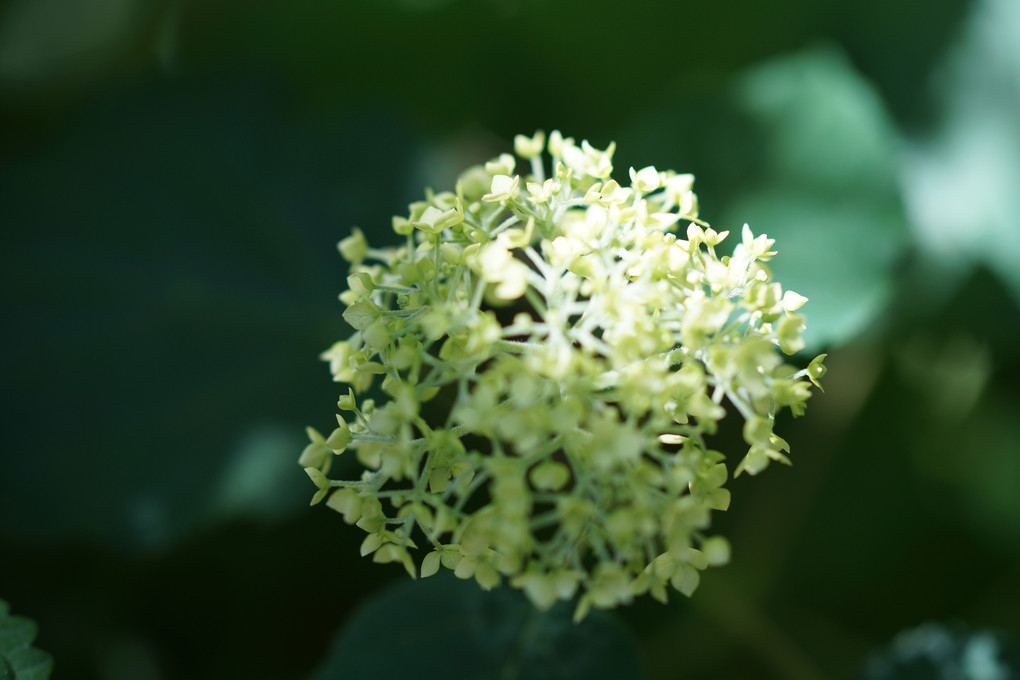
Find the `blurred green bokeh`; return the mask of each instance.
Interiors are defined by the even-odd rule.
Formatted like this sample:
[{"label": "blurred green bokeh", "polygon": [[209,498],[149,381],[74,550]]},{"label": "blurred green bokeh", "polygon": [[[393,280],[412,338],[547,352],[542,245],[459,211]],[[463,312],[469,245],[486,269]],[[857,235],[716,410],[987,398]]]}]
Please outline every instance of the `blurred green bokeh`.
[{"label": "blurred green bokeh", "polygon": [[[308,678],[356,636],[343,626],[383,613],[401,572],[358,558],[359,534],[322,508],[308,510],[309,484],[296,464],[305,424],[325,427],[338,392],[316,354],[348,332],[337,299],[347,274],[334,245],[357,224],[377,243],[388,240],[389,220],[427,187],[447,188],[458,170],[508,149],[514,133],[556,129],[601,146],[617,140],[617,173],[650,164],[695,173],[705,219],[735,231],[745,222],[777,239],[776,278],[806,296],[810,349],[829,352],[830,372],[804,418],[784,424],[795,466],[733,481],[734,506],[714,520],[735,546],[733,565],[707,574],[696,596],[664,607],[649,601],[612,614],[591,637],[560,630],[554,618],[535,625],[573,649],[604,645],[606,629],[637,645],[647,678],[855,678],[904,631],[933,620],[1008,636],[1020,633],[1020,91],[1020,6],[1014,0],[697,2],[570,0],[157,1],[12,0],[0,9],[0,297],[5,320],[0,346],[4,399],[0,464],[0,597],[41,626],[37,646],[53,654],[60,678]],[[510,623],[507,646],[533,644],[515,628],[520,602],[501,592],[488,603]],[[389,662],[379,676],[408,674],[424,659],[410,652],[405,670]],[[452,610],[473,605],[477,593],[451,589]],[[409,598],[408,621],[427,621],[420,604]],[[724,433],[720,449],[740,450],[739,434]],[[563,669],[588,668],[564,654]]]}]

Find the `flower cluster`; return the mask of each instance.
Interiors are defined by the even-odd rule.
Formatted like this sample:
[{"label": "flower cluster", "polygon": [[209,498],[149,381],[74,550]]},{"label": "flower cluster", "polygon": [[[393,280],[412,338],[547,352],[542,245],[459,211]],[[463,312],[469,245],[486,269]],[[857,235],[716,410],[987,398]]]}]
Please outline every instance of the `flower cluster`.
[{"label": "flower cluster", "polygon": [[[555,133],[515,138],[515,151],[463,172],[453,192],[429,193],[391,226],[404,242],[396,248],[372,248],[358,229],[338,246],[350,266],[343,318],[356,332],[324,353],[335,380],[351,386],[339,400],[338,427],[325,437],[309,427],[311,442],[299,459],[318,490],[312,502],[322,501],[368,533],[360,551],[380,563],[400,562],[412,576],[432,576],[443,566],[489,590],[505,578],[541,609],[579,595],[575,618],[580,621],[592,607],[612,608],[646,592],[665,602],[669,585],[689,597],[706,567],[728,562],[730,549],[725,537],[708,535],[711,511],[729,507],[725,458],[706,441],[727,413],[727,404],[743,418],[748,451],[735,470],[755,475],[774,461],[787,462],[788,444],[772,431],[777,412],[786,407],[799,416],[824,370],[820,356],[802,370],[782,358],[803,349],[804,318],[794,312],[807,300],[770,279],[771,240],[745,227],[730,256],[716,253],[728,232],[717,232],[698,218],[692,176],[648,167],[630,171],[628,186],[611,178],[613,145],[603,151]],[[366,471],[357,481],[328,479],[332,457],[351,448]],[[420,567],[412,556],[422,545]]]}]

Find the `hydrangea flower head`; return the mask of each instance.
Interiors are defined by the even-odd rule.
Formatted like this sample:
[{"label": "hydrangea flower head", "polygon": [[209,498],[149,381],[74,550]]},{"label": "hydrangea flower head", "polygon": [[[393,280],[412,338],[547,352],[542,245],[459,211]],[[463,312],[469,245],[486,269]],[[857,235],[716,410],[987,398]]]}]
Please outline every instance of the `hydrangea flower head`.
[{"label": "hydrangea flower head", "polygon": [[[772,431],[776,414],[785,407],[799,416],[824,370],[821,356],[801,370],[783,359],[803,348],[804,318],[795,312],[807,299],[774,283],[768,266],[774,241],[745,227],[730,255],[716,252],[729,233],[716,231],[699,219],[692,175],[632,168],[626,185],[612,178],[613,145],[603,151],[555,132],[515,138],[514,151],[463,172],[453,191],[431,192],[392,223],[403,244],[373,249],[358,229],[338,246],[350,266],[343,317],[355,333],[324,352],[335,380],[350,385],[338,403],[337,427],[326,437],[309,428],[310,443],[299,459],[317,488],[312,504],[322,501],[367,533],[361,552],[379,562],[400,562],[412,576],[429,577],[444,567],[488,590],[506,580],[542,609],[577,597],[576,620],[596,608],[613,608],[647,592],[664,603],[670,588],[691,596],[705,567],[727,563],[731,549],[725,538],[710,533],[711,512],[729,507],[728,468],[708,441],[730,409],[743,419],[747,448],[734,473],[758,474],[773,461],[787,462],[788,444]],[[331,458],[351,449],[365,469],[359,480],[329,480]]]}]

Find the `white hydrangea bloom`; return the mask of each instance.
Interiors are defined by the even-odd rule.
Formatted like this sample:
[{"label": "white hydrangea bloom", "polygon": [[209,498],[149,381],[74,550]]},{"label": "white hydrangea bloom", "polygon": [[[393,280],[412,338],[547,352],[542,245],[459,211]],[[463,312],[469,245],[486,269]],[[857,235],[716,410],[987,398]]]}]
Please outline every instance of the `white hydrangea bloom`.
[{"label": "white hydrangea bloom", "polygon": [[[730,405],[743,419],[748,451],[734,470],[756,475],[772,461],[788,462],[789,445],[772,431],[776,415],[784,407],[799,416],[824,370],[820,357],[800,371],[782,358],[803,348],[804,318],[795,313],[807,299],[770,280],[771,240],[745,227],[731,256],[715,251],[727,236],[698,219],[692,176],[648,167],[630,171],[629,187],[611,179],[614,143],[603,151],[555,132],[515,137],[515,153],[531,165],[531,175],[516,175],[517,158],[508,153],[463,173],[454,192],[430,193],[392,224],[405,241],[399,248],[371,249],[360,230],[339,243],[351,267],[343,316],[356,332],[322,354],[336,380],[352,386],[339,400],[338,426],[327,438],[309,428],[311,442],[299,459],[316,487],[315,496],[368,533],[361,552],[379,562],[400,562],[412,576],[428,577],[444,567],[489,589],[506,579],[541,609],[577,597],[577,620],[593,607],[612,608],[646,592],[665,602],[669,586],[689,597],[699,584],[701,570],[729,561],[729,543],[709,533],[711,512],[729,506],[728,469],[709,441]],[[358,480],[328,480],[331,458],[352,449],[366,469]],[[375,386],[387,397],[383,404],[359,396]],[[420,569],[411,554],[420,544],[424,553]]]}]

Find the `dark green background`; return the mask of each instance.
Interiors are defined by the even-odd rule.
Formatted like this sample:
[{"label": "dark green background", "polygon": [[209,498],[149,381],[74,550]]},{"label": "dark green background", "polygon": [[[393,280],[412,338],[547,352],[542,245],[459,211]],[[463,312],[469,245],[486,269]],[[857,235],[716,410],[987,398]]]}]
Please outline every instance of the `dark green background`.
[{"label": "dark green background", "polygon": [[[556,640],[513,668],[524,669],[552,648],[551,677],[575,677],[614,639],[649,678],[852,678],[900,631],[930,621],[1011,635],[1020,629],[1020,195],[1020,14],[1008,0],[924,0],[678,2],[563,0],[162,1],[13,0],[0,8],[0,382],[0,597],[41,625],[37,645],[55,655],[58,678],[286,678],[329,677],[349,653],[381,677],[422,675],[445,638],[449,678],[461,677],[487,658],[457,625],[428,639],[401,635],[401,625],[429,627],[429,608],[495,607],[497,626],[470,631],[492,641],[493,658],[538,637]],[[424,583],[394,601],[389,584],[405,579],[402,570],[358,558],[360,534],[327,510],[306,508],[312,488],[296,464],[305,424],[328,428],[338,390],[316,354],[347,333],[337,299],[347,272],[334,247],[357,224],[376,242],[385,242],[390,218],[429,186],[446,189],[459,169],[509,149],[513,135],[541,128],[617,146],[617,174],[648,164],[696,173],[703,218],[736,231],[744,221],[778,239],[777,278],[806,296],[811,350],[829,352],[830,373],[804,419],[781,423],[796,464],[732,482],[733,506],[714,521],[734,544],[733,565],[705,573],[701,590],[666,607],[645,601],[575,631],[554,616],[533,625],[512,595]],[[731,431],[719,442],[734,467],[742,451]],[[335,635],[356,623],[337,644],[338,666],[323,666]]]}]

